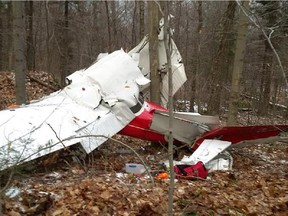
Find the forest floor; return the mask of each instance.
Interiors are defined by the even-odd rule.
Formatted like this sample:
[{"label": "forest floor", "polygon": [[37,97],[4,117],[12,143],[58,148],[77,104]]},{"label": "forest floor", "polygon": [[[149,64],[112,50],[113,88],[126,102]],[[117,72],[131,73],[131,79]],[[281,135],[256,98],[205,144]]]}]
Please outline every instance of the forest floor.
[{"label": "forest floor", "polygon": [[[109,140],[92,153],[86,156],[77,146],[64,150],[22,166],[13,171],[13,177],[9,180],[9,184],[2,194],[2,210],[3,215],[135,215],[167,215],[169,179],[161,179],[153,178],[155,186],[149,177],[137,176],[125,173],[125,163],[140,163],[133,152],[118,143]],[[174,195],[174,215],[288,215],[288,147],[287,143],[275,143],[254,145],[229,150],[233,157],[233,171],[217,171],[210,173],[206,180],[176,180]],[[158,145],[152,145],[148,142],[118,135],[113,136],[136,150],[152,170],[162,170],[162,162],[167,160],[168,156],[167,146]],[[2,109],[15,102],[13,76],[9,73],[0,73],[0,105]],[[35,82],[27,78],[29,100],[38,98],[54,91],[53,89]],[[52,78],[40,73],[32,76],[53,86]],[[1,173],[1,186],[8,179],[9,173]],[[261,124],[270,123],[271,117],[261,119]],[[247,113],[243,113],[241,117],[244,125],[247,120]],[[179,155],[189,154],[183,150]],[[281,118],[272,121],[280,122]],[[252,115],[248,121],[254,120]]]}]

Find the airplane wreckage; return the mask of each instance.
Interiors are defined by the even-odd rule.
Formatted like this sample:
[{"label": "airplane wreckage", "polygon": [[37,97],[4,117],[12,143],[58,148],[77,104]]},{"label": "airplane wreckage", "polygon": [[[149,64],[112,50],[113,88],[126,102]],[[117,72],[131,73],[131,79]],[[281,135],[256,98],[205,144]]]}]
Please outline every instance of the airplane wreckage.
[{"label": "airplane wreckage", "polygon": [[[143,100],[142,92],[149,88],[149,38],[145,37],[142,42],[128,53],[121,50],[103,56],[88,68],[75,72],[66,78],[67,85],[64,89],[60,90],[27,105],[23,105],[18,108],[7,109],[0,112],[0,171],[43,156],[75,144],[79,142],[87,154],[94,150],[108,139],[117,133],[155,142],[167,143],[166,135],[168,130],[169,114],[167,109],[159,105]],[[248,143],[253,143],[280,140],[282,132],[288,131],[288,125],[244,126],[222,127],[218,117],[201,115],[197,113],[179,112],[173,112],[173,134],[175,142],[189,144],[194,152],[190,157],[184,157],[180,163],[197,167],[200,162],[210,169],[229,169],[229,165],[218,167],[225,159],[226,148]],[[181,60],[181,56],[173,40],[171,40],[171,54],[173,85],[173,95],[186,81],[184,66]],[[160,70],[166,70],[167,61],[162,30],[159,34],[159,60]],[[161,104],[167,104],[168,98],[168,74],[164,74],[161,83]],[[175,171],[187,175],[183,167],[173,167]]]}]

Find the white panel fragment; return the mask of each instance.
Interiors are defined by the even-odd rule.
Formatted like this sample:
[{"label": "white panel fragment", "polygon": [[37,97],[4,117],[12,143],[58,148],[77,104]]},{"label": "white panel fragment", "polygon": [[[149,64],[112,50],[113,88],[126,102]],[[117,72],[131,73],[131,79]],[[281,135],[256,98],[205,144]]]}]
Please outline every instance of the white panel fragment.
[{"label": "white panel fragment", "polygon": [[98,85],[101,90],[101,94],[105,97],[109,97],[110,95],[114,95],[116,99],[118,98],[125,101],[133,106],[138,102],[134,99],[139,97],[139,90],[138,85],[135,81],[139,79],[144,77],[138,67],[137,63],[127,54],[124,51],[120,50],[116,51],[109,55],[100,59],[97,63],[85,70],[85,74],[91,81]]},{"label": "white panel fragment", "polygon": [[220,153],[224,151],[226,149],[231,145],[231,142],[226,141],[206,139],[201,144],[191,156],[187,157],[188,156],[182,157],[184,158],[180,161],[186,164],[195,164],[199,161],[201,161],[205,164],[204,165],[213,159]]},{"label": "white panel fragment", "polygon": [[212,160],[205,164],[205,166],[209,171],[222,170],[232,170],[233,161],[233,157],[231,155],[228,151],[224,151],[221,153]]}]

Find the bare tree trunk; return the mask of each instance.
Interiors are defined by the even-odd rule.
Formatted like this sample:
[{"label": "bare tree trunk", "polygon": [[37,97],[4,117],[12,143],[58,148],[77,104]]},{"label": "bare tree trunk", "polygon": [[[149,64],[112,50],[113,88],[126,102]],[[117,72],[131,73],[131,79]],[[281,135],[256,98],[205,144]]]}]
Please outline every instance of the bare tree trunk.
[{"label": "bare tree trunk", "polygon": [[[229,108],[228,121],[228,125],[237,125],[238,105],[239,101],[240,89],[240,81],[243,69],[244,62],[244,58],[246,47],[246,43],[248,28],[248,18],[241,9],[239,16],[239,22],[238,26],[236,43],[235,52],[234,63],[233,65],[232,82],[230,99]],[[249,6],[249,1],[244,1],[243,6],[246,8],[250,7]]]},{"label": "bare tree trunk", "polygon": [[195,112],[194,107],[196,95],[197,77],[198,72],[199,74],[200,64],[200,55],[201,49],[200,45],[201,45],[200,41],[201,39],[201,35],[203,24],[203,16],[202,1],[198,1],[198,6],[197,10],[198,14],[198,25],[196,34],[197,36],[197,44],[198,42],[197,51],[197,55],[195,71],[192,72],[191,83],[191,89],[190,102],[190,106],[189,111],[191,112]]},{"label": "bare tree trunk", "polygon": [[[2,2],[0,2],[0,71],[4,69],[4,62],[3,55],[4,57],[3,47],[4,49],[3,42],[3,33],[2,35],[3,29],[2,13]],[[1,206],[1,202],[0,204]]]},{"label": "bare tree trunk", "polygon": [[25,2],[17,2],[13,1],[12,3],[13,17],[13,39],[15,58],[15,65],[14,63],[15,68],[16,92],[16,103],[19,104],[25,104],[26,102],[26,89],[25,85],[26,63],[26,43],[25,16]]},{"label": "bare tree trunk", "polygon": [[136,25],[137,15],[138,1],[135,1],[133,15],[132,28],[131,32],[132,36],[132,44],[135,45],[136,43]]},{"label": "bare tree trunk", "polygon": [[31,1],[26,1],[26,16],[28,20],[27,45],[27,69],[30,70],[35,70],[35,50],[33,36],[33,1],[29,0]]},{"label": "bare tree trunk", "polygon": [[50,46],[50,31],[49,24],[50,26],[49,19],[49,3],[47,0],[45,3],[45,16],[46,20],[45,18],[46,24],[46,57],[47,55],[46,60],[46,68],[47,72],[51,72],[51,63]]},{"label": "bare tree trunk", "polygon": [[[104,32],[101,27],[101,18],[103,13],[104,13],[100,8],[101,4],[104,8],[105,5],[103,3],[105,2],[99,2],[93,1],[92,6],[93,4],[93,28],[95,32],[93,35],[93,41],[99,41],[99,43],[96,43],[93,50],[91,47],[91,53],[88,55],[94,56],[96,51],[100,50],[104,51],[104,44],[105,46],[104,39]],[[103,34],[102,35],[97,32],[101,32],[102,30]]]},{"label": "bare tree trunk", "polygon": [[[280,89],[280,81],[279,77],[275,76],[273,84],[273,90],[272,101],[273,105],[277,104],[278,102],[277,100]],[[276,114],[277,108],[276,106],[273,106],[273,113]]]},{"label": "bare tree trunk", "polygon": [[177,22],[175,26],[175,32],[174,36],[176,43],[178,43],[176,42],[180,43],[180,27],[182,23],[181,24],[182,19],[181,21],[182,13],[182,1],[178,1],[180,2],[176,2],[176,14],[177,20],[176,20]]},{"label": "bare tree trunk", "polygon": [[159,25],[158,10],[158,6],[154,1],[150,1],[148,2],[149,10],[149,19],[150,23],[149,25],[150,29],[149,40],[149,46],[150,66],[150,77],[151,81],[150,86],[150,99],[152,102],[160,104],[160,84],[161,80],[160,75],[158,69],[158,39],[158,31]]},{"label": "bare tree trunk", "polygon": [[61,61],[60,63],[61,83],[61,87],[64,87],[65,85],[65,80],[71,71],[69,70],[71,69],[70,65],[72,62],[72,57],[70,44],[71,42],[71,36],[69,33],[69,1],[67,0],[65,1],[64,10],[64,19],[63,30],[64,30],[63,34],[61,38],[61,44],[60,42],[61,48],[61,52],[60,56]]},{"label": "bare tree trunk", "polygon": [[117,22],[118,18],[117,20],[116,7],[116,3],[118,2],[114,1],[110,1],[111,7],[111,15],[112,19],[113,35],[112,49],[111,51],[121,48],[120,46],[119,48],[119,44],[118,41],[119,41],[117,29]]},{"label": "bare tree trunk", "polygon": [[108,1],[106,0],[105,3],[106,10],[107,20],[107,24],[108,40],[108,48],[110,53],[112,51],[112,47],[111,43],[112,43],[111,39],[111,35],[110,22],[109,8]]},{"label": "bare tree trunk", "polygon": [[[187,67],[188,63],[188,51],[189,35],[189,25],[190,25],[188,17],[189,16],[189,12],[190,11],[186,10],[186,14],[185,29],[186,30],[185,33],[185,45],[186,43],[184,54],[184,61]],[[185,6],[188,7],[188,3],[187,1]]]},{"label": "bare tree trunk", "polygon": [[140,40],[144,37],[145,33],[145,19],[144,21],[145,13],[145,4],[144,0],[140,0],[139,3],[139,20],[140,18],[139,25],[139,36]]},{"label": "bare tree trunk", "polygon": [[[13,39],[12,34],[11,36],[8,40],[8,45],[7,43],[9,51],[8,52],[8,69],[10,72],[13,68],[14,56],[13,46],[12,42],[13,44]],[[13,15],[12,2],[9,2],[8,5],[8,29],[9,29],[11,33],[13,28],[13,26],[12,28],[13,24]]]},{"label": "bare tree trunk", "polygon": [[265,48],[263,66],[262,71],[260,95],[260,101],[258,109],[258,113],[259,115],[263,115],[267,114],[268,110],[269,110],[270,94],[271,80],[272,72],[273,56],[273,52],[270,46],[266,40],[265,42]]}]

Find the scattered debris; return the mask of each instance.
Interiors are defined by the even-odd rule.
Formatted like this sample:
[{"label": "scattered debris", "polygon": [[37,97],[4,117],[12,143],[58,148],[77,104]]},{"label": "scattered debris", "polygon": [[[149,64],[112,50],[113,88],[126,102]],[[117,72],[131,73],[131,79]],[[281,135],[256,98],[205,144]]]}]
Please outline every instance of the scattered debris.
[{"label": "scattered debris", "polygon": [[[150,205],[151,209],[159,215],[166,215],[168,196],[168,179],[155,179],[155,187],[150,186],[149,179],[125,173],[124,167],[127,162],[138,161],[135,155],[125,155],[124,159],[117,153],[105,155],[104,151],[100,149],[93,153],[94,162],[88,166],[88,171],[82,175],[73,174],[71,169],[64,169],[56,164],[45,172],[30,173],[28,177],[15,178],[11,183],[11,187],[18,188],[21,192],[18,196],[12,199],[5,196],[3,200],[3,215],[25,215],[43,215],[71,215],[77,213],[95,215],[113,214],[122,215],[144,215],[143,206]],[[273,145],[256,145],[239,149],[232,149],[231,154],[235,160],[233,171],[216,171],[209,173],[207,181],[190,181],[179,179],[175,185],[174,204],[175,216],[186,215],[193,212],[198,215],[216,214],[237,215],[286,215],[288,208],[287,204],[288,200],[287,194],[288,188],[287,176],[288,170],[287,165],[280,162],[287,159],[288,148],[286,144],[277,143]],[[136,149],[143,145],[148,150],[149,143],[135,139],[130,139],[129,144]],[[161,159],[156,157],[156,161],[146,161],[154,170],[161,169]],[[257,163],[257,158],[262,155],[266,155],[272,163]],[[110,142],[104,147],[114,150],[123,148]],[[61,175],[61,179],[47,178],[50,173],[54,176],[55,172]],[[151,154],[152,149],[141,152],[144,159]],[[249,160],[243,153],[256,160]],[[118,139],[128,140],[125,138],[117,135]],[[103,166],[107,161],[106,170]],[[158,153],[158,148],[153,150]],[[161,154],[165,154],[165,149]]]}]

